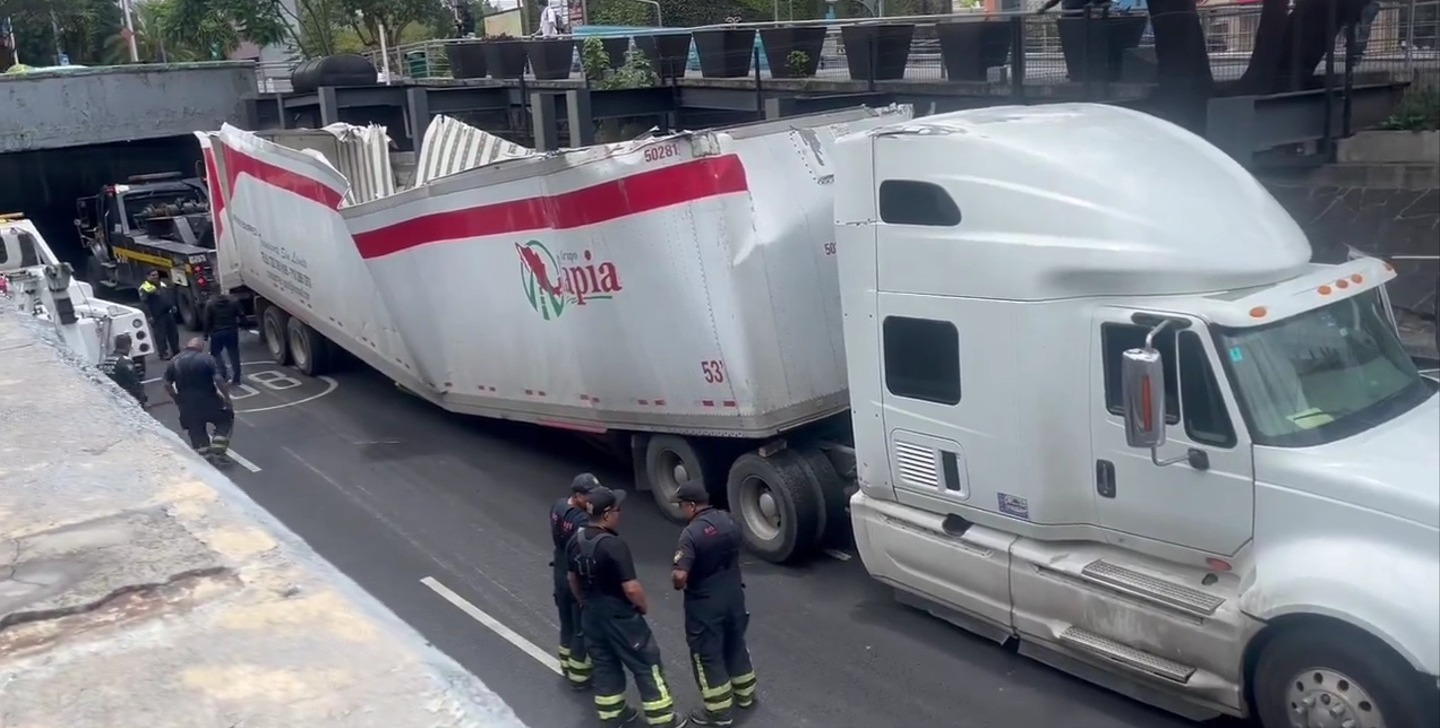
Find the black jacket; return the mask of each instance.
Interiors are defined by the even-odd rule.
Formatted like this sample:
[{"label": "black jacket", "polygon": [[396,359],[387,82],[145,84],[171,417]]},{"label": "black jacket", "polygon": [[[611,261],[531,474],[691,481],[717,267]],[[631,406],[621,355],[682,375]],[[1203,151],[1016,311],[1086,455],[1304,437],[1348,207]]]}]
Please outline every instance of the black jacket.
[{"label": "black jacket", "polygon": [[204,314],[204,333],[208,336],[218,332],[238,330],[241,316],[241,308],[239,302],[233,297],[227,294],[221,294],[214,297],[206,303]]},{"label": "black jacket", "polygon": [[146,403],[147,399],[140,376],[129,356],[121,356],[112,354],[104,359],[99,366],[100,370],[104,373],[118,385],[133,396],[142,404]]},{"label": "black jacket", "polygon": [[145,307],[152,317],[157,317],[171,313],[176,309],[177,301],[175,290],[168,281],[162,279],[158,285],[147,281],[141,284],[139,288],[141,300]]}]

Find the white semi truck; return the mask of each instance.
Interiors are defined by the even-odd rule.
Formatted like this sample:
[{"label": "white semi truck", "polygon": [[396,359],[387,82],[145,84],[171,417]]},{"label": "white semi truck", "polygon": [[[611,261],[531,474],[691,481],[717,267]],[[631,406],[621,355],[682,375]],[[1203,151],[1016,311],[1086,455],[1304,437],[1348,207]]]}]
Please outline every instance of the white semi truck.
[{"label": "white semi truck", "polygon": [[856,480],[849,503],[857,547],[867,570],[911,604],[1085,678],[1188,716],[1254,715],[1267,728],[1431,728],[1440,694],[1440,399],[1401,349],[1381,287],[1394,271],[1371,257],[1336,266],[1314,265],[1304,234],[1252,176],[1197,136],[1142,113],[1091,104],[979,110],[912,120],[906,110],[854,111],[517,159],[456,173],[384,199],[345,205],[346,177],[324,160],[229,128],[206,136],[227,228],[219,248],[238,281],[263,297],[273,352],[310,371],[337,344],[443,408],[626,437],[641,477],[665,509],[676,481],[699,476],[740,516],[750,547],[776,562],[803,554],[844,517],[846,479]]}]

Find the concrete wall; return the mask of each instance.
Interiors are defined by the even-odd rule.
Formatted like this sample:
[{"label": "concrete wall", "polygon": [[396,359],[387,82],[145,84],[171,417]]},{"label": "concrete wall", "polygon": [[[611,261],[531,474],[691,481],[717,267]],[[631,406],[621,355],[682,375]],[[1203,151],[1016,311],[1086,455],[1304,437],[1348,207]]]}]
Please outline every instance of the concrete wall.
[{"label": "concrete wall", "polygon": [[106,67],[0,75],[0,153],[119,142],[187,134],[198,129],[214,129],[224,122],[244,124],[243,100],[257,89],[253,62],[218,62],[210,63]]}]

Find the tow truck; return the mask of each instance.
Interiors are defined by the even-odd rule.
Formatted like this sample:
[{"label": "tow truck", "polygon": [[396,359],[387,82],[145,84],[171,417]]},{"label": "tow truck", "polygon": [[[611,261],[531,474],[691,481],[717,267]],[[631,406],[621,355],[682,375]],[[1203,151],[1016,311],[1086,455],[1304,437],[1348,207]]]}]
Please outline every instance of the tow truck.
[{"label": "tow truck", "polygon": [[179,172],[130,176],[124,183],[106,185],[98,195],[77,199],[75,226],[90,256],[86,266],[88,283],[103,291],[134,291],[151,271],[158,271],[176,287],[180,320],[188,329],[199,330],[204,303],[220,289],[213,273],[216,265],[215,243],[204,180],[196,177],[184,178]]},{"label": "tow truck", "polygon": [[71,265],[59,260],[34,224],[18,213],[0,214],[0,299],[5,299],[22,313],[51,323],[67,347],[88,364],[96,365],[113,352],[114,336],[127,332],[133,339],[132,356],[138,370],[143,374],[147,355],[153,352],[153,340],[145,314],[137,308],[97,298],[88,283],[74,279]]}]

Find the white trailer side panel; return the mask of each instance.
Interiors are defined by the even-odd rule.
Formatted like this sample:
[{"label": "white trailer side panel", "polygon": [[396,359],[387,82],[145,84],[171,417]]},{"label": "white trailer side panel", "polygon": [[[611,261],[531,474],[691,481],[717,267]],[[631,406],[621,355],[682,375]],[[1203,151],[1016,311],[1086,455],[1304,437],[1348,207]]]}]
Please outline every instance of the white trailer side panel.
[{"label": "white trailer side panel", "polygon": [[[318,316],[344,318],[327,307],[343,304],[350,320],[385,310],[395,323],[393,349],[402,351],[422,393],[451,410],[587,429],[625,429],[759,437],[842,411],[847,406],[828,152],[836,136],[908,118],[908,107],[877,111],[864,109],[505,161],[445,177],[386,199],[337,209],[345,179],[324,163],[228,128],[219,137],[261,177],[237,185],[228,212],[259,232],[236,232],[237,248],[282,245],[306,261],[312,283],[299,303]],[[246,249],[241,252],[247,281],[263,270],[286,310],[301,293],[281,269],[288,261]],[[318,289],[333,285],[370,294],[369,306]]]}]

